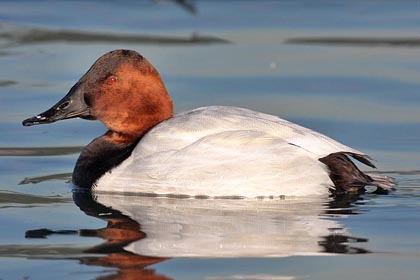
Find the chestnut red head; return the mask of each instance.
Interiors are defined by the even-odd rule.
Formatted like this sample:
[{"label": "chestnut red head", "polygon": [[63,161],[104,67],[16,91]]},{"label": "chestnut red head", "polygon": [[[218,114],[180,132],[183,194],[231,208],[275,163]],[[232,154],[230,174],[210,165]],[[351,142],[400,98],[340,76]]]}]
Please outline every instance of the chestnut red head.
[{"label": "chestnut red head", "polygon": [[104,123],[110,131],[122,135],[138,137],[160,122],[173,116],[173,105],[159,74],[155,68],[143,57],[135,51],[127,50],[116,50],[107,53],[98,59],[93,65],[70,90],[67,95],[51,108],[43,113],[23,121],[23,125],[27,126],[54,122],[60,120],[78,117],[85,119],[97,119]]}]

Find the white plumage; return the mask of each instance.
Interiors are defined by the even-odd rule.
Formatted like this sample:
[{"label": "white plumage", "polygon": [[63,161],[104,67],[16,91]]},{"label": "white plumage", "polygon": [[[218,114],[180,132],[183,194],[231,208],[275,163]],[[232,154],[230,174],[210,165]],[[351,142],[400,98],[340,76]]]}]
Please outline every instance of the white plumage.
[{"label": "white plumage", "polygon": [[289,195],[287,196],[298,196],[328,194],[328,188],[335,186],[329,177],[327,166],[317,160],[335,152],[362,153],[321,134],[274,116],[240,108],[220,106],[212,106],[181,113],[157,125],[143,137],[128,159],[101,177],[96,184],[95,191],[133,193],[144,193],[198,196],[202,195],[211,197],[224,196],[235,196],[248,197]]}]

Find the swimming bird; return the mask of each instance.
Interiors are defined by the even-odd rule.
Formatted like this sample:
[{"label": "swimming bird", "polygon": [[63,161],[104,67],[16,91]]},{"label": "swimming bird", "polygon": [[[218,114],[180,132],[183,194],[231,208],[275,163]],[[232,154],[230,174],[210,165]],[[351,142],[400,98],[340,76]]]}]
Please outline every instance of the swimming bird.
[{"label": "swimming bird", "polygon": [[77,161],[72,177],[73,185],[99,192],[110,192],[201,197],[252,197],[305,196],[354,192],[363,192],[367,184],[385,190],[393,188],[393,181],[386,176],[367,174],[361,171],[350,158],[374,168],[368,155],[340,143],[326,136],[278,117],[242,108],[223,106],[203,107],[174,115],[172,101],[158,72],[146,58],[133,50],[115,50],[102,55],[60,101],[45,112],[23,121],[23,126],[50,123],[60,120],[78,117],[84,119],[101,121],[108,129],[105,134],[95,139],[83,149]]}]

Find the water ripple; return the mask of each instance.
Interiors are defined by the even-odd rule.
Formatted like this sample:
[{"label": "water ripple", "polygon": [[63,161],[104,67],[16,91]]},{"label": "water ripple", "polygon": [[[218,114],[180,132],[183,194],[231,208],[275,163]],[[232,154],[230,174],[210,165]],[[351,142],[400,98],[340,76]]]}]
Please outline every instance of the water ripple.
[{"label": "water ripple", "polygon": [[66,155],[80,153],[84,147],[81,146],[71,146],[67,147],[0,147],[0,156],[49,156]]},{"label": "water ripple", "polygon": [[7,47],[18,45],[23,45],[45,43],[65,42],[78,43],[131,43],[154,44],[212,44],[231,43],[227,40],[213,36],[201,35],[195,32],[188,36],[173,36],[155,35],[133,34],[126,33],[126,34],[87,31],[69,30],[64,29],[56,30],[44,28],[9,25],[0,25],[0,38],[7,42],[2,44]]},{"label": "water ripple", "polygon": [[72,202],[71,198],[68,198],[60,196],[40,196],[15,192],[10,191],[0,190],[0,208],[5,208],[14,207],[17,203],[21,209],[23,205],[27,207],[32,207],[37,204],[46,204],[65,203]]},{"label": "water ripple", "polygon": [[298,38],[291,38],[286,40],[286,43],[292,44],[321,45],[350,46],[371,47],[420,47],[420,38],[377,38],[355,37],[302,37]]}]

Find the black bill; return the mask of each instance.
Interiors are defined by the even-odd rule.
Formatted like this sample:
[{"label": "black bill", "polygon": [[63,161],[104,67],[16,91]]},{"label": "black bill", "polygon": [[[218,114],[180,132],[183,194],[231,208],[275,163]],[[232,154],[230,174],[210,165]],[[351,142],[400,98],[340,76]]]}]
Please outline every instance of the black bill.
[{"label": "black bill", "polygon": [[46,111],[40,114],[25,120],[21,123],[25,126],[29,126],[41,124],[51,123],[60,120],[73,118],[78,117],[90,118],[90,108],[84,100],[83,95],[80,91],[77,84],[72,88],[67,95],[56,104],[52,107]]}]

